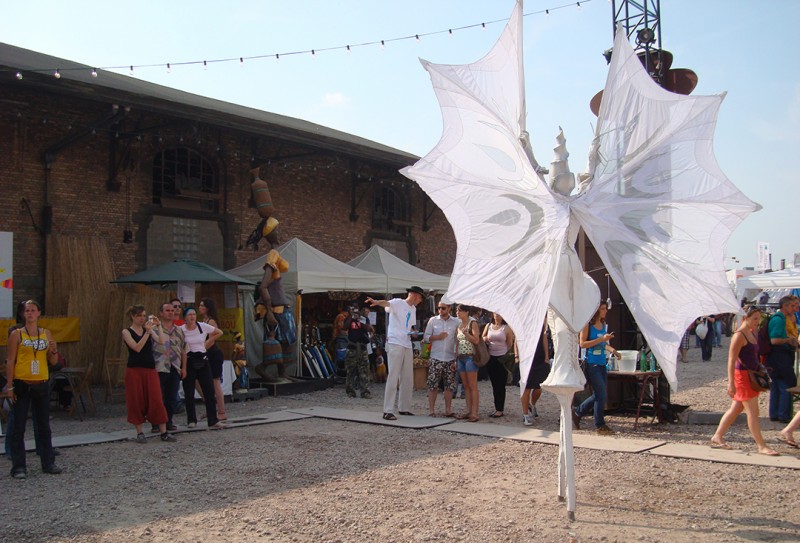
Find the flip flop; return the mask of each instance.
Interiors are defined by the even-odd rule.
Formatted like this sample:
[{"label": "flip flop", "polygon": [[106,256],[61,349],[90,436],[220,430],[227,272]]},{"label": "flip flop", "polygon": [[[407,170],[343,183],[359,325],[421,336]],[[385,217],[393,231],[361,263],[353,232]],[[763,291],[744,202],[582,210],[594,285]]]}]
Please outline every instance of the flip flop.
[{"label": "flip flop", "polygon": [[473,422],[471,423],[477,422],[480,420],[479,417],[475,416],[471,417],[470,417],[466,420],[469,422]]},{"label": "flip flop", "polygon": [[445,413],[445,415],[444,416],[448,418],[456,418],[456,414],[454,413]]},{"label": "flip flop", "polygon": [[397,417],[392,413],[384,413],[383,415],[383,419],[386,420],[397,420]]},{"label": "flip flop", "polygon": [[776,456],[780,456],[780,453],[771,449],[769,451],[763,452],[759,451],[758,454],[774,457]]},{"label": "flip flop", "polygon": [[453,417],[458,420],[464,420],[468,418],[468,415],[464,414],[454,414]]},{"label": "flip flop", "polygon": [[726,443],[719,443],[711,441],[710,440],[709,445],[712,449],[729,450],[733,449],[732,448],[730,444]]},{"label": "flip flop", "polygon": [[791,447],[798,448],[798,445],[796,441],[792,438],[790,438],[782,434],[779,434],[778,439],[781,442]]}]

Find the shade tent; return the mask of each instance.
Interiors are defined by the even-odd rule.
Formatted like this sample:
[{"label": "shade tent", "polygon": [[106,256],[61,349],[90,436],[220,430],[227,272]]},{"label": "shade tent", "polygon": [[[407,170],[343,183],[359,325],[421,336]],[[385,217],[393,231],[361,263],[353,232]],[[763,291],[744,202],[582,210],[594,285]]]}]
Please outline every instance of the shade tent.
[{"label": "shade tent", "polygon": [[[331,291],[367,292],[382,293],[385,287],[385,277],[370,272],[357,269],[330,256],[297,238],[293,238],[279,247],[278,252],[289,264],[289,271],[282,274],[282,285],[287,295],[293,300],[291,306],[295,308],[295,297],[300,289],[304,294],[321,293]],[[251,361],[260,360],[263,329],[253,318],[254,293],[250,289],[242,292],[243,301],[247,359]],[[228,272],[245,278],[253,282],[260,282],[263,277],[264,254],[251,261]]]},{"label": "shade tent", "polygon": [[768,273],[752,275],[738,279],[736,283],[736,291],[739,298],[744,295],[749,299],[755,298],[759,292],[763,290],[767,291],[771,294],[770,301],[775,303],[781,294],[790,294],[794,291],[800,288],[800,268],[788,268],[783,270]]},{"label": "shade tent", "polygon": [[385,279],[385,283],[381,290],[387,294],[402,293],[410,286],[415,285],[427,290],[446,291],[450,280],[448,276],[437,275],[407,263],[379,246],[375,245],[349,262],[348,264],[359,269],[383,275]]},{"label": "shade tent", "polygon": [[215,268],[204,263],[192,260],[178,260],[160,265],[110,282],[115,283],[128,283],[153,284],[176,283],[180,281],[193,281],[199,283],[233,283],[249,285],[253,285],[257,282]]},{"label": "shade tent", "polygon": [[[368,292],[381,293],[385,288],[385,278],[377,274],[355,268],[330,256],[297,238],[294,238],[277,248],[278,252],[289,264],[289,271],[282,275],[282,284],[287,295],[295,295],[299,289],[305,294],[335,291]],[[234,269],[228,270],[228,273],[237,275],[256,283],[263,278],[264,255],[254,260]]]}]

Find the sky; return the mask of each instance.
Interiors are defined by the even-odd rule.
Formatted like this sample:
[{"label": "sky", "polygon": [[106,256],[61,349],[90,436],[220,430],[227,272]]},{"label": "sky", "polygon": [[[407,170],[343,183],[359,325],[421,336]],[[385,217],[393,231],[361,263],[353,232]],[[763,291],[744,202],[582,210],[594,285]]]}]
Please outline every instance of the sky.
[{"label": "sky", "polygon": [[[417,58],[444,64],[471,63],[483,56],[495,42],[514,6],[514,0],[227,0],[117,1],[4,0],[0,24],[0,41],[99,68],[134,65],[133,77],[193,93],[313,122],[422,156],[436,144],[442,132],[441,114],[428,78]],[[793,26],[800,17],[800,0],[661,0],[662,47],[674,53],[673,68],[692,68],[700,79],[694,94],[728,93],[721,107],[714,143],[715,154],[724,172],[747,196],[764,207],[742,223],[729,239],[725,267],[756,266],[757,242],[769,242],[775,270],[783,258],[790,267],[800,244],[793,227],[800,199],[795,161],[800,153],[800,62],[791,60],[800,48],[800,35]],[[607,66],[602,53],[613,44],[613,14],[610,0],[588,0],[578,3],[561,0],[526,0],[523,28],[526,83],[527,125],[538,162],[549,165],[559,125],[565,130],[572,171],[583,171],[595,120],[588,106],[590,98],[605,85]],[[233,62],[210,62],[233,57]],[[386,44],[359,45],[384,40]],[[129,75],[129,68],[114,70]]]}]

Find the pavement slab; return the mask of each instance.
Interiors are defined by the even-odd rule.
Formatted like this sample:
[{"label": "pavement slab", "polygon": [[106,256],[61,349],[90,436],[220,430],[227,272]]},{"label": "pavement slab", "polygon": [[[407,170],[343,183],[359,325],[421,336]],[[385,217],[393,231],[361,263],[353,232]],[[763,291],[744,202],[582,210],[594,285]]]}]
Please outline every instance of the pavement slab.
[{"label": "pavement slab", "polygon": [[432,428],[439,426],[451,424],[454,419],[425,416],[410,416],[396,415],[397,420],[385,420],[381,412],[331,408],[323,407],[308,407],[310,408],[290,409],[289,412],[300,414],[324,418],[364,423],[378,424],[382,425],[415,429]]}]

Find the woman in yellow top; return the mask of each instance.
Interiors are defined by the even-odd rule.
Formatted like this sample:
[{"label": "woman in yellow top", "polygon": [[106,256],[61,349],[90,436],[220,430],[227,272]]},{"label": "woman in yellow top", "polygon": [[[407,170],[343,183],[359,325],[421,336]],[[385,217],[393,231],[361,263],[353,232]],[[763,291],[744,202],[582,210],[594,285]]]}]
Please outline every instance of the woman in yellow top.
[{"label": "woman in yellow top", "polygon": [[29,407],[39,429],[40,460],[43,473],[56,474],[61,473],[62,469],[56,465],[52,445],[49,418],[50,389],[49,382],[49,365],[54,365],[58,362],[57,347],[49,331],[38,326],[38,319],[41,313],[41,306],[31,299],[25,302],[24,317],[24,326],[12,332],[9,336],[8,343],[7,386],[4,394],[13,401],[14,425],[9,430],[9,434],[12,462],[11,476],[16,479],[25,479],[27,475],[24,436]]}]

